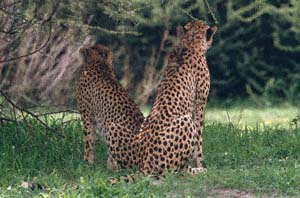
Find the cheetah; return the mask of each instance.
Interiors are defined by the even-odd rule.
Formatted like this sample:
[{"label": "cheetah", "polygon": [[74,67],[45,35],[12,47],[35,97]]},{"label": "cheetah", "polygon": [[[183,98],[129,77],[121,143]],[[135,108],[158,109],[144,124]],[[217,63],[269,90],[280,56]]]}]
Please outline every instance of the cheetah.
[{"label": "cheetah", "polygon": [[[107,129],[114,123],[118,123],[120,127],[113,129],[117,131],[113,134],[117,137],[124,130],[128,131],[130,134],[134,134],[138,133],[141,125],[143,123],[144,117],[135,102],[130,98],[125,90],[118,81],[112,66],[113,57],[111,50],[104,46],[99,44],[94,46],[81,48],[80,52],[83,58],[83,67],[79,81],[77,85],[77,104],[84,126],[84,158],[89,164],[93,164],[94,160],[95,128],[102,129],[100,134],[107,141]],[[111,155],[108,153],[107,167],[115,171],[120,168],[116,161],[111,158]],[[117,149],[123,150],[124,147],[121,143]]]},{"label": "cheetah", "polygon": [[[120,141],[120,137],[115,138],[115,135],[110,135],[109,143],[110,147],[109,149],[112,156],[117,161],[121,160],[117,150],[113,150],[124,142],[128,142],[126,150],[129,156],[134,156],[134,162],[127,163],[137,165],[142,172],[147,175],[164,175],[166,169],[178,172],[184,170],[193,176],[205,170],[202,166],[202,137],[204,114],[206,104],[210,86],[210,77],[208,67],[205,56],[207,49],[211,46],[213,37],[217,29],[216,27],[211,27],[199,21],[193,21],[186,24],[184,27],[180,26],[177,27],[177,42],[170,54],[167,66],[163,73],[162,79],[158,87],[156,98],[150,114],[141,126],[140,133],[128,135],[131,132],[124,130],[122,134],[123,138]],[[114,122],[110,132],[115,133],[115,128],[122,126]],[[193,161],[193,168],[188,164]]]}]

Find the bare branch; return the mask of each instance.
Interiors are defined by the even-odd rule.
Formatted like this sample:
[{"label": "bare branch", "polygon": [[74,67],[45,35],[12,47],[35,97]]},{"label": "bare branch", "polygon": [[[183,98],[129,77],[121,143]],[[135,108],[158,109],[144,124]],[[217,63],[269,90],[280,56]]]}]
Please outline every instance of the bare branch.
[{"label": "bare branch", "polygon": [[62,24],[68,24],[70,26],[77,27],[90,30],[96,30],[101,31],[108,34],[115,35],[128,35],[141,36],[142,34],[141,32],[131,31],[119,31],[107,29],[103,27],[99,26],[92,26],[87,24],[83,24],[79,21],[72,20],[68,19],[68,20],[63,19],[59,19],[58,21],[57,19],[57,23]]},{"label": "bare branch", "polygon": [[14,123],[18,121],[11,119],[3,117],[0,117],[0,122],[6,121],[7,122],[14,122]]},{"label": "bare branch", "polygon": [[7,8],[15,5],[22,2],[21,0],[20,1],[16,1],[12,3],[5,5],[1,7],[0,8],[1,9],[6,9]]},{"label": "bare branch", "polygon": [[204,2],[208,10],[208,11],[210,14],[216,25],[217,24],[219,23],[211,8],[207,0],[204,0]]},{"label": "bare branch", "polygon": [[164,49],[166,42],[167,38],[168,39],[170,31],[170,17],[166,17],[165,22],[165,30],[164,30],[160,44],[160,46],[157,53],[156,57],[156,61],[154,66],[156,67],[158,65],[159,59],[161,56],[161,54]]},{"label": "bare branch", "polygon": [[[44,128],[55,133],[60,136],[65,137],[61,134],[56,132],[58,131],[57,130],[48,126],[44,121],[39,118],[40,117],[36,115],[30,111],[27,110],[23,108],[16,105],[1,89],[0,92],[0,93],[9,104],[12,105],[13,108],[19,110],[21,112],[22,112],[24,121],[26,121],[25,117],[24,119],[24,115],[23,113],[25,113],[29,115],[35,119],[44,126]],[[16,118],[15,116],[15,120],[17,120]]]},{"label": "bare branch", "polygon": [[8,34],[12,35],[18,33],[18,31],[11,31],[1,30],[0,28],[0,33]]},{"label": "bare branch", "polygon": [[10,58],[3,61],[0,61],[0,63],[5,63],[17,60],[23,58],[30,56],[40,51],[47,46],[52,36],[52,30],[51,23],[49,23],[49,35],[45,43],[39,48],[27,54],[22,55],[17,57]]},{"label": "bare branch", "polygon": [[57,0],[55,5],[54,5],[52,10],[47,18],[43,20],[42,25],[46,23],[51,21],[52,17],[54,16],[58,9],[61,1],[59,0]]},{"label": "bare branch", "polygon": [[68,110],[64,110],[58,111],[50,112],[38,114],[36,116],[40,117],[44,117],[45,116],[57,114],[62,113],[68,113],[79,114],[79,112],[77,112],[77,111],[73,109],[68,109],[70,110],[66,109]]}]

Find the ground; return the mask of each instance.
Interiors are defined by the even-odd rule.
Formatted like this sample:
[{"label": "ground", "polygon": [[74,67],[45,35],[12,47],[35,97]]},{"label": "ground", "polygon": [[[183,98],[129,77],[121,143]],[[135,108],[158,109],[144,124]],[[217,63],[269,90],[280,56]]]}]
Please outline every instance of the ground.
[{"label": "ground", "polygon": [[[124,170],[118,173],[109,172],[106,168],[106,148],[101,144],[96,145],[97,160],[93,166],[89,167],[82,159],[82,126],[80,121],[70,122],[64,130],[65,138],[61,139],[53,134],[45,135],[45,129],[33,120],[31,124],[32,128],[25,127],[22,123],[18,125],[11,123],[0,125],[0,197],[92,197],[224,197],[257,197],[300,196],[300,143],[300,128],[297,127],[298,121],[297,117],[299,108],[288,106],[256,109],[253,107],[242,106],[230,108],[218,108],[212,107],[208,108],[204,132],[204,161],[207,168],[207,172],[196,177],[184,175],[168,175],[159,181],[143,177],[134,182],[129,183],[121,182],[113,186],[107,182],[107,177],[124,175],[135,170]],[[53,126],[59,126],[62,121],[56,116],[47,121]],[[21,187],[22,182],[30,182],[37,185],[33,189]]]}]

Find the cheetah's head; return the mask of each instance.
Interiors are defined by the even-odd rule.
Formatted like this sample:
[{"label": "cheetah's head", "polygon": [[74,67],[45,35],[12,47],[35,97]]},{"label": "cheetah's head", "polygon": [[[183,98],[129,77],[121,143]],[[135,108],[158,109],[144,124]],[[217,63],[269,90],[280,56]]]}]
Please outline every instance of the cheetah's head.
[{"label": "cheetah's head", "polygon": [[177,37],[179,40],[179,42],[183,44],[201,51],[202,52],[206,52],[207,49],[211,46],[213,38],[214,35],[217,30],[217,27],[211,27],[199,21],[195,20],[186,24],[184,27],[180,26],[177,27]]},{"label": "cheetah's head", "polygon": [[96,63],[100,63],[105,64],[109,66],[112,66],[113,55],[110,49],[102,45],[98,44],[95,45],[90,47],[84,47],[80,49],[80,52],[83,58],[85,63],[89,64],[89,63],[93,64]]}]

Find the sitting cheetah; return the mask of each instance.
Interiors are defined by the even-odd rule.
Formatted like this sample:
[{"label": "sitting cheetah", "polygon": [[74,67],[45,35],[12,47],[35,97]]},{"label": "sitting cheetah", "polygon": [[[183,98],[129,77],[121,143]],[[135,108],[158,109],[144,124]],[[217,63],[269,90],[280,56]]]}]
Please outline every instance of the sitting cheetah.
[{"label": "sitting cheetah", "polygon": [[[202,160],[202,132],[205,108],[210,86],[210,78],[205,56],[206,51],[211,45],[213,36],[217,28],[208,26],[199,21],[193,21],[186,24],[184,27],[180,26],[177,27],[177,44],[170,54],[168,65],[164,71],[162,80],[159,85],[156,98],[150,114],[144,122],[138,135],[130,134],[130,130],[123,130],[122,138],[113,134],[109,137],[109,149],[112,156],[116,161],[125,160],[119,154],[117,148],[125,142],[128,142],[126,150],[129,160],[134,159],[126,164],[136,164],[144,174],[151,175],[160,175],[165,173],[165,169],[179,171],[185,168],[192,175],[198,174],[203,170],[201,162]],[[115,133],[115,129],[122,126],[117,123],[112,123],[110,132]],[[189,160],[193,160],[196,165],[192,168],[188,168]]]},{"label": "sitting cheetah", "polygon": [[[112,67],[112,52],[104,46],[100,45],[96,45],[88,48],[81,48],[80,51],[83,57],[83,61],[84,65],[82,71],[77,87],[77,98],[78,108],[81,115],[84,126],[84,159],[91,165],[94,161],[95,127],[102,129],[101,134],[107,140],[107,128],[113,123],[118,123],[121,127],[114,129],[116,139],[123,129],[133,134],[138,133],[144,118],[138,107],[133,100],[129,97],[127,93],[120,84],[117,79],[114,71]],[[119,167],[109,154],[107,163],[109,169],[115,169]],[[123,144],[120,144],[118,149],[123,150]]]}]

